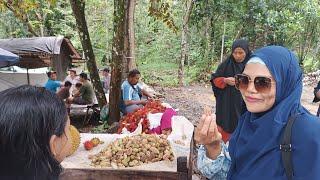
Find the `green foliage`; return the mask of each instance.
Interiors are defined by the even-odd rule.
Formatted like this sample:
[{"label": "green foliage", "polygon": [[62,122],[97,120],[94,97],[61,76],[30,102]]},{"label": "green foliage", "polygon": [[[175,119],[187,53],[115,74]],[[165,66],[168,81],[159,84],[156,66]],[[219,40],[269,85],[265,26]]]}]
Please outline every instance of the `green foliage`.
[{"label": "green foliage", "polygon": [[164,62],[156,61],[152,61],[154,62],[150,62],[147,64],[138,64],[138,67],[142,74],[142,76],[141,80],[145,83],[152,86],[156,85],[173,87],[178,85],[177,72],[178,66],[176,63]]},{"label": "green foliage", "polygon": [[[146,15],[148,10],[147,4],[139,4],[136,8],[136,15],[135,13],[136,24],[135,24],[137,48],[137,60],[146,63],[150,61],[155,61],[154,59],[156,58],[158,62],[164,61],[169,62],[175,62],[178,55],[177,49],[179,45],[179,41],[178,36],[166,27],[162,22],[156,21],[151,17]],[[166,53],[162,52],[166,51]]]},{"label": "green foliage", "polygon": [[160,0],[150,0],[150,5],[148,11],[149,16],[151,16],[158,20],[159,20],[166,24],[169,29],[172,29],[173,32],[177,33],[178,29],[178,28],[175,24],[171,13],[169,9],[170,7],[169,3],[167,2],[163,2]]},{"label": "green foliage", "polygon": [[[225,49],[224,54],[228,54],[230,46],[234,39],[239,38],[244,38],[248,39],[253,50],[265,45],[276,44],[285,46],[296,51],[302,65],[305,58],[309,55],[315,64],[318,60],[315,57],[318,51],[319,41],[318,35],[319,33],[319,14],[320,6],[318,2],[314,0],[298,1],[273,0],[271,1],[251,0],[234,1],[230,0],[216,0],[210,1],[196,0],[195,6],[191,21],[191,26],[195,27],[194,31],[190,34],[198,34],[197,38],[201,38],[201,40],[191,38],[190,43],[190,59],[195,60],[190,63],[202,68],[202,72],[207,70],[205,64],[211,65],[218,61],[221,48],[221,37],[223,33],[223,22],[226,22],[225,45]],[[211,20],[210,28],[210,38],[203,35],[206,29],[208,20]],[[214,44],[210,47],[206,44]],[[195,44],[195,49],[191,46]],[[316,53],[313,52],[316,48]]]},{"label": "green foliage", "polygon": [[[22,1],[14,0],[9,3],[9,1],[0,3],[0,6],[8,8],[1,8],[2,12],[6,14],[11,13],[17,18],[16,22],[19,22],[21,24],[19,28],[24,33],[20,35],[10,33],[10,32],[2,34],[2,36],[13,37],[23,37],[27,36],[28,29],[25,23],[29,22],[34,31],[37,35],[50,36],[62,35],[70,38],[74,37],[75,24],[70,7],[69,3],[61,0],[37,0],[39,1],[30,0]],[[10,22],[4,22],[4,27],[12,26],[13,22],[9,21]]]},{"label": "green foliage", "polygon": [[0,14],[0,38],[17,37],[25,37],[28,35],[28,31],[26,29],[15,16],[14,16],[12,12],[6,11],[1,13]]},{"label": "green foliage", "polygon": [[[103,0],[105,1],[97,0],[90,0],[92,1],[87,1],[86,6],[86,11],[87,15],[86,17],[88,25],[91,40],[94,51],[98,65],[107,65],[109,60],[111,59],[111,55],[113,32],[113,21],[112,23],[113,17],[113,1],[109,0]],[[107,61],[101,62],[104,56],[106,55]]]},{"label": "green foliage", "polygon": [[303,67],[304,72],[313,72],[319,70],[320,66],[320,62],[319,58],[318,58],[310,55],[306,57],[304,61],[304,67],[303,65],[304,69]]},{"label": "green foliage", "polygon": [[97,126],[92,129],[92,132],[95,133],[105,133],[110,127],[107,122],[108,121],[104,121],[100,123],[102,123],[102,124]]}]

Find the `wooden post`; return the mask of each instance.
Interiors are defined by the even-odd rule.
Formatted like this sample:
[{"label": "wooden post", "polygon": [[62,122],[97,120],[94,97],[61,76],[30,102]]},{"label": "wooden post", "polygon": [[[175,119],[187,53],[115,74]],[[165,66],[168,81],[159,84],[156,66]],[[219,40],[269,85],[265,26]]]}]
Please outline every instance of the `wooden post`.
[{"label": "wooden post", "polygon": [[29,86],[30,84],[30,79],[29,75],[28,68],[26,68],[27,70],[27,82]]}]

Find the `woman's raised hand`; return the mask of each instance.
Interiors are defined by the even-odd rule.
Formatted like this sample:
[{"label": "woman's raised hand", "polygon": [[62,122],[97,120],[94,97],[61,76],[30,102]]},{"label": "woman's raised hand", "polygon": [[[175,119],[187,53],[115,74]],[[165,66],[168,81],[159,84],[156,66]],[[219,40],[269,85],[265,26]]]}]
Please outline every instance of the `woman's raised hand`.
[{"label": "woman's raised hand", "polygon": [[199,124],[195,130],[195,136],[194,138],[196,142],[197,143],[205,145],[209,145],[213,143],[220,143],[222,136],[218,129],[216,122],[216,118],[214,114],[213,115],[209,107],[205,107],[204,112],[200,120]]},{"label": "woman's raised hand", "polygon": [[221,152],[221,145],[220,143],[222,139],[222,136],[218,129],[216,122],[216,118],[214,114],[212,114],[210,108],[206,107],[205,106],[204,112],[200,120],[199,124],[195,130],[195,135],[194,140],[195,138],[196,143],[205,145],[207,158],[216,159]]},{"label": "woman's raised hand", "polygon": [[227,77],[229,78],[224,78],[224,82],[231,86],[234,86],[235,84],[235,78],[233,77]]}]

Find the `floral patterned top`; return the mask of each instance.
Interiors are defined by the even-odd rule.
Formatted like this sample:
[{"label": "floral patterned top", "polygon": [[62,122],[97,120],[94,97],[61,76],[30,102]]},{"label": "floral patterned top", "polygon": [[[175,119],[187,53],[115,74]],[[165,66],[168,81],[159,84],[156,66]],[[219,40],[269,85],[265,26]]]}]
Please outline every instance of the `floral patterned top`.
[{"label": "floral patterned top", "polygon": [[213,160],[207,157],[206,154],[206,150],[204,146],[205,145],[201,145],[198,150],[198,155],[197,164],[198,168],[202,174],[211,180],[225,180],[227,179],[227,175],[231,165],[231,158],[229,154],[228,147],[228,141],[225,145],[222,141],[221,144],[222,150],[221,152],[217,159]]}]

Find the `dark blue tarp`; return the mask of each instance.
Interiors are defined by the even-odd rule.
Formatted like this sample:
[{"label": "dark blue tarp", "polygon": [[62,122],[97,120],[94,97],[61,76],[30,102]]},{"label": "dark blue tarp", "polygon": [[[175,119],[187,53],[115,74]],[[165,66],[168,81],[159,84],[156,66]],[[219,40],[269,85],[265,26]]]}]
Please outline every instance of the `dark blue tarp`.
[{"label": "dark blue tarp", "polygon": [[19,60],[19,56],[8,51],[0,48],[0,67],[3,67],[10,66],[18,62]]}]

